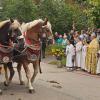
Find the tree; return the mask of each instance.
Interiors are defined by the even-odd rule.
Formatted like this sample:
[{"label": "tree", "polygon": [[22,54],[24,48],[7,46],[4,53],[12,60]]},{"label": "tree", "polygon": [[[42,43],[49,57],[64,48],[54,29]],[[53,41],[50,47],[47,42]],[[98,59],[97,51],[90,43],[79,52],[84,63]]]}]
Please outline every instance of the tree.
[{"label": "tree", "polygon": [[89,25],[90,23],[93,27],[93,25],[98,28],[100,28],[100,1],[98,0],[76,0],[79,4],[84,5],[84,11],[87,15],[89,18],[88,23],[89,21]]},{"label": "tree", "polygon": [[[35,19],[42,18],[43,20],[47,16],[50,21],[52,25],[53,31],[56,32],[56,31],[60,33],[69,32],[72,28],[73,20],[75,23],[75,25],[78,30],[80,30],[84,28],[86,28],[90,26],[91,26],[92,21],[92,17],[88,14],[90,13],[85,13],[88,11],[85,9],[87,11],[84,11],[84,9],[79,9],[81,8],[80,4],[81,3],[77,4],[73,1],[77,1],[75,0],[71,0],[71,3],[70,0],[40,0],[3,0],[3,11],[1,15],[2,17],[2,19],[6,19],[10,17],[19,19],[25,22],[27,22],[31,21]],[[68,2],[66,4],[66,1]]]},{"label": "tree", "polygon": [[33,0],[35,4],[39,5],[38,4],[42,1],[40,0]]},{"label": "tree", "polygon": [[51,23],[52,23],[53,29],[53,31],[57,32],[56,31],[60,33],[68,32],[72,27],[72,13],[69,8],[70,7],[67,7],[65,3],[64,4],[63,0],[62,1],[60,0],[43,0],[40,4],[38,8],[40,8],[38,10],[38,14],[40,18],[48,17],[49,18]]},{"label": "tree", "polygon": [[93,17],[93,21],[95,26],[98,28],[100,28],[100,1],[98,0],[88,0],[89,4],[90,6],[91,4],[90,10]]},{"label": "tree", "polygon": [[70,5],[70,2],[69,4],[65,3],[65,0],[45,0],[41,2],[39,6],[39,9],[41,10],[38,11],[41,17],[42,15],[42,17],[47,16],[51,21],[53,26],[53,30],[58,32],[60,33],[69,32],[72,28],[72,24],[74,20],[76,28],[78,30],[79,30],[89,27],[90,27],[90,23],[88,22],[89,18],[86,14],[86,13],[83,12],[83,9],[80,9],[80,6],[76,4],[72,4],[72,1]]},{"label": "tree", "polygon": [[3,3],[3,19],[9,18],[10,17],[19,19],[23,21],[27,21],[25,22],[30,21],[34,19],[35,19],[37,7],[32,1],[33,0],[4,0]]}]

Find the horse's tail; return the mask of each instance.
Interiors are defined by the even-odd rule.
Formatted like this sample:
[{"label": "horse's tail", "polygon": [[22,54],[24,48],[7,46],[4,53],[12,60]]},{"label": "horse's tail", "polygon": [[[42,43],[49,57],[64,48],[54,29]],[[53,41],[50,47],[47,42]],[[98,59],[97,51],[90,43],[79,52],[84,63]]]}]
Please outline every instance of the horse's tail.
[{"label": "horse's tail", "polygon": [[40,74],[42,74],[41,65],[40,66],[41,59],[39,59],[39,70]]}]

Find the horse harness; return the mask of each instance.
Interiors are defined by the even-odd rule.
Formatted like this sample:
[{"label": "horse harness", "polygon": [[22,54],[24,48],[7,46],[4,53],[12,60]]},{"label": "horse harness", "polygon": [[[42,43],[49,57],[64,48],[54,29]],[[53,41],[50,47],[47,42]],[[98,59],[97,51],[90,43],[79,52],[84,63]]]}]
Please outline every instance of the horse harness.
[{"label": "horse harness", "polygon": [[17,44],[15,44],[16,46],[14,48],[15,51],[17,51],[17,55],[16,53],[13,57],[14,62],[15,61],[20,61],[20,58],[24,59],[23,58],[25,59],[26,57],[26,60],[30,61],[34,61],[38,59],[39,59],[40,55],[40,48],[41,50],[40,46],[41,48],[40,41],[36,41],[32,39],[32,40],[30,38],[31,43],[32,41],[31,45],[28,43],[27,44],[25,40],[25,43],[23,45],[23,49],[21,50],[19,49],[21,46]]},{"label": "horse harness", "polygon": [[12,58],[12,49],[13,51],[12,46],[7,46],[0,44],[0,64],[2,64],[7,63],[12,61],[11,56]]}]

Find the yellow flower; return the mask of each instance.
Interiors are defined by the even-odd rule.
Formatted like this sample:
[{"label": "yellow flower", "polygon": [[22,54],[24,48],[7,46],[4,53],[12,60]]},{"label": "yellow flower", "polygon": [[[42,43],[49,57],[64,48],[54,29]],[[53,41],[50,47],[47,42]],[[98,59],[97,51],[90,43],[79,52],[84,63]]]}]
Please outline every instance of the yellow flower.
[{"label": "yellow flower", "polygon": [[55,52],[55,49],[52,49],[52,52]]}]

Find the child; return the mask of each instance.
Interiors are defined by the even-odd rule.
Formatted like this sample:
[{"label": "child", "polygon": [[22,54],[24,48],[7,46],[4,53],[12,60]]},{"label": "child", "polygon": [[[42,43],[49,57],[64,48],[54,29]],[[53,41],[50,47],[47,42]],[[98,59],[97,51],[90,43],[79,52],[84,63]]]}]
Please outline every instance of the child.
[{"label": "child", "polygon": [[66,60],[66,66],[69,71],[72,71],[74,67],[74,59],[75,53],[75,49],[70,40],[69,39],[67,43],[69,44],[66,46],[66,57],[67,55]]}]

